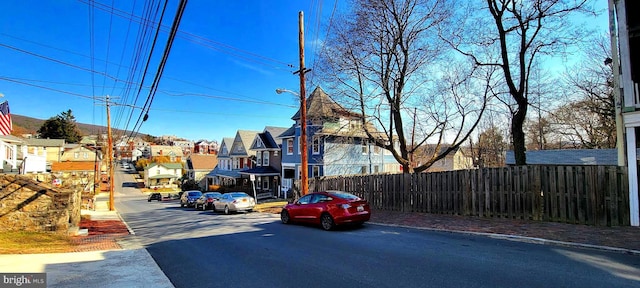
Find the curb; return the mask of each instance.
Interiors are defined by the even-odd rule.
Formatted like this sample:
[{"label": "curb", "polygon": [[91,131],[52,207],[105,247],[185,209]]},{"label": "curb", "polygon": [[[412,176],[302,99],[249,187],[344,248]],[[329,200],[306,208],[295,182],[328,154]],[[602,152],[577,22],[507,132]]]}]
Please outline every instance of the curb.
[{"label": "curb", "polygon": [[592,249],[613,252],[627,254],[636,256],[640,256],[640,250],[636,250],[630,249],[596,245],[580,243],[552,240],[541,238],[512,235],[494,233],[476,232],[457,230],[440,229],[436,228],[419,227],[403,225],[369,222],[369,224],[384,226],[415,229],[431,231],[463,234],[488,237],[496,239],[520,242],[544,245],[552,245],[565,247],[582,248]]},{"label": "curb", "polygon": [[130,235],[135,235],[135,232],[122,217],[120,213],[116,210],[116,214],[121,221],[126,226],[128,231],[129,231]]}]

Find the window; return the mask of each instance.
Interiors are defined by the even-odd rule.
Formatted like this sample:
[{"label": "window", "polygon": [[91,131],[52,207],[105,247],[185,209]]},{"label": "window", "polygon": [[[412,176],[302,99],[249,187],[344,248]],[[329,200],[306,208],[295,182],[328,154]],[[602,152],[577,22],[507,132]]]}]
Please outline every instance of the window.
[{"label": "window", "polygon": [[319,154],[320,152],[320,143],[321,137],[319,136],[313,136],[312,148],[313,154]]},{"label": "window", "polygon": [[319,177],[320,175],[320,166],[315,165],[317,166],[312,166],[312,177]]},{"label": "window", "polygon": [[297,149],[298,148],[297,152],[300,156],[302,149],[302,141],[300,140],[302,140],[299,136],[298,141],[298,145]]},{"label": "window", "polygon": [[382,149],[378,146],[374,146],[374,153],[375,155],[379,155],[380,153],[380,149]]},{"label": "window", "polygon": [[268,178],[264,178],[263,181],[263,190],[268,190],[269,188],[269,183]]},{"label": "window", "polygon": [[367,167],[365,166],[361,166],[361,174],[366,174],[367,172]]},{"label": "window", "polygon": [[262,166],[262,151],[261,153],[260,151],[256,153],[256,166]]},{"label": "window", "polygon": [[269,166],[269,151],[265,151],[262,153],[264,153],[262,161],[262,165],[265,166]]},{"label": "window", "polygon": [[83,158],[86,159],[90,158],[89,157],[87,152],[84,152],[83,154]]},{"label": "window", "polygon": [[380,166],[376,165],[374,167],[374,173],[379,173],[379,167]]},{"label": "window", "polygon": [[80,153],[78,152],[74,152],[74,159],[79,159],[80,157]]},{"label": "window", "polygon": [[293,139],[287,139],[287,153],[288,155],[292,155],[293,153]]},{"label": "window", "polygon": [[313,195],[306,195],[302,197],[298,200],[298,202],[296,203],[301,204],[309,204],[311,199]]},{"label": "window", "polygon": [[365,155],[367,154],[368,150],[367,142],[364,140],[363,139],[361,144],[362,150],[362,154]]},{"label": "window", "polygon": [[160,175],[161,173],[160,169],[158,167],[156,174],[156,175]]}]

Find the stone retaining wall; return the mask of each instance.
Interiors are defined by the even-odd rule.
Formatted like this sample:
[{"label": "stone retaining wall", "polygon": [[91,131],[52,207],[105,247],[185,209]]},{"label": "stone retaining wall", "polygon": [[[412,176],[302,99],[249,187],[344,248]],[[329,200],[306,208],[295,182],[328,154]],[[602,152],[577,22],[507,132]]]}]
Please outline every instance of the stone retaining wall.
[{"label": "stone retaining wall", "polygon": [[58,233],[67,233],[70,227],[77,227],[80,220],[81,193],[68,190],[55,188],[50,185],[51,181],[46,181],[46,176],[38,175],[7,175],[0,175],[0,231],[50,231]]}]

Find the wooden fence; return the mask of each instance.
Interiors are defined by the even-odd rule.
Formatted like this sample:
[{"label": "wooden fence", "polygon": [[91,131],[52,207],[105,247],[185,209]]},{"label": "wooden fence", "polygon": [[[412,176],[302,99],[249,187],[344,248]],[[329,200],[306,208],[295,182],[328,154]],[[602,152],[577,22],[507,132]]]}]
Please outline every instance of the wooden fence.
[{"label": "wooden fence", "polygon": [[344,177],[325,177],[310,179],[310,191],[339,190],[346,191],[367,199],[374,209],[484,217],[522,219],[602,226],[629,226],[629,200],[627,174],[626,170],[616,166],[513,166],[509,167],[412,174],[381,174]]}]

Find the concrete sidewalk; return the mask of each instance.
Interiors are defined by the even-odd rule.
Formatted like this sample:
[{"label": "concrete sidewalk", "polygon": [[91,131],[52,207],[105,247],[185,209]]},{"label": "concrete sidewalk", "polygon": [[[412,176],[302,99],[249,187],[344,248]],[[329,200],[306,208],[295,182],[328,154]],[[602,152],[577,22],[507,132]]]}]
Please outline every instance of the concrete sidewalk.
[{"label": "concrete sidewalk", "polygon": [[[37,254],[14,254],[0,255],[0,272],[5,273],[47,273],[47,287],[76,287],[80,288],[91,287],[174,287],[170,281],[156,263],[147,250],[139,246],[125,248],[84,252]],[[81,210],[81,215],[90,215],[92,220],[113,220],[122,221],[127,227],[129,234],[134,234],[130,227],[123,220],[117,211],[109,211],[107,203],[108,197],[96,196],[95,210]],[[136,237],[133,235],[124,237]]]},{"label": "concrete sidewalk", "polygon": [[166,276],[146,250],[142,248],[131,250],[115,250],[67,253],[0,255],[0,270],[4,273],[47,273],[47,287],[76,287],[80,288],[93,287],[174,287]]}]

